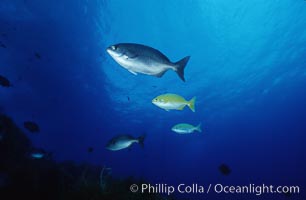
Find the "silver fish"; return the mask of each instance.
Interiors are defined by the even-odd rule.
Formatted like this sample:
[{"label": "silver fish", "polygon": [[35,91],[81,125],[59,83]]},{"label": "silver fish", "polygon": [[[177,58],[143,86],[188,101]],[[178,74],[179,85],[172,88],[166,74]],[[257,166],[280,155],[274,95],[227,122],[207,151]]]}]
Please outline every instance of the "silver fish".
[{"label": "silver fish", "polygon": [[201,122],[199,125],[195,126],[194,126],[190,124],[185,123],[181,123],[179,124],[175,124],[177,125],[173,126],[171,130],[179,134],[189,134],[194,132],[195,131],[202,132],[201,127]]},{"label": "silver fish", "polygon": [[113,151],[115,151],[123,149],[130,147],[133,143],[139,143],[142,147],[144,144],[144,142],[145,136],[141,136],[137,138],[132,137],[134,136],[126,135],[120,135],[113,138],[107,143],[106,148],[107,149]]},{"label": "silver fish", "polygon": [[130,72],[135,75],[139,73],[145,74],[158,77],[162,77],[165,73],[167,71],[170,69],[176,72],[181,79],[185,82],[184,73],[184,69],[186,65],[189,60],[190,56],[188,56],[175,63],[171,62],[167,57],[158,50],[151,47],[140,44],[130,43],[121,43],[110,46],[106,50],[115,61]]},{"label": "silver fish", "polygon": [[45,157],[45,154],[41,153],[31,153],[31,157],[34,159],[41,159]]},{"label": "silver fish", "polygon": [[52,157],[52,153],[49,153],[42,149],[34,149],[30,152],[29,153],[30,158],[35,159],[51,159]]}]

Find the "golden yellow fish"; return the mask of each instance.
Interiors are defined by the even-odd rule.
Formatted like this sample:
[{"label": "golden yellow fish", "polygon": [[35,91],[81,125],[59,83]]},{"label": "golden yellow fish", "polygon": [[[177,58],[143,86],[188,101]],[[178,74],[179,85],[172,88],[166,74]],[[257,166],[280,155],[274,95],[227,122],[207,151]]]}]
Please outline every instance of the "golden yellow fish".
[{"label": "golden yellow fish", "polygon": [[172,110],[183,110],[185,106],[188,106],[194,113],[195,111],[195,103],[196,97],[194,97],[189,101],[185,100],[184,98],[180,96],[175,94],[174,94],[169,93],[165,94],[155,97],[152,101],[153,104],[167,111]]}]

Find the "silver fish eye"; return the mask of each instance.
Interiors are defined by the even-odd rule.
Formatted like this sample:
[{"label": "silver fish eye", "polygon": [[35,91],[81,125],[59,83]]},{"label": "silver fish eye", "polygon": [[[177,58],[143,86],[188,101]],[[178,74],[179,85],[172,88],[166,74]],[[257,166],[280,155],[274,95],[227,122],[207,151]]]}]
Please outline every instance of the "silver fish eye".
[{"label": "silver fish eye", "polygon": [[112,50],[116,50],[118,48],[114,45],[112,45],[111,48]]}]

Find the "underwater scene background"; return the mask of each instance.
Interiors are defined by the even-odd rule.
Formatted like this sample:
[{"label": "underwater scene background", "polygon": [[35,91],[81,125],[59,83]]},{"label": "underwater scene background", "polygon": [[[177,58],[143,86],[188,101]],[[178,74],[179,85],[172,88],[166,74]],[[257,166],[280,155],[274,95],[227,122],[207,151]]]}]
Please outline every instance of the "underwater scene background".
[{"label": "underwater scene background", "polygon": [[[138,0],[1,0],[0,5],[0,150],[0,194],[7,199],[17,198],[16,191],[33,199],[249,199],[305,199],[306,160],[306,1],[300,0],[231,0],[167,0],[144,1]],[[186,56],[191,56],[184,73],[186,82],[181,81],[175,72],[171,70],[159,78],[140,74],[136,76],[120,66],[106,53],[106,48],[117,43],[137,43],[153,47],[164,53],[171,61],[176,62]],[[218,184],[237,187],[250,185],[299,186],[299,193],[289,192],[259,195],[254,192],[249,194],[217,192],[212,189]],[[189,109],[165,111],[152,104],[152,98],[165,93],[177,94],[189,100],[196,95],[195,113]],[[205,193],[187,192],[183,193],[176,190],[171,196],[164,192],[130,192],[131,184],[150,184],[155,187],[172,186],[176,188],[179,184],[203,186]],[[134,143],[130,148],[112,152],[104,147],[110,140],[120,134],[128,134],[134,137],[145,136],[144,147]],[[173,132],[170,128],[179,123],[201,124],[202,132],[183,135]],[[211,183],[211,192],[205,192]]]}]

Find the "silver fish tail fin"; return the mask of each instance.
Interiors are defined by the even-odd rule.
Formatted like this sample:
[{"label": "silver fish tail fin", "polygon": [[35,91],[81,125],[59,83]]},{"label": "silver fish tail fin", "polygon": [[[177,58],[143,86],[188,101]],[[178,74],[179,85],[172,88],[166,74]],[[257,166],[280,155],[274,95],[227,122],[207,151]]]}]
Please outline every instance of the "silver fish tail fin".
[{"label": "silver fish tail fin", "polygon": [[142,136],[138,137],[138,142],[141,147],[144,148],[144,140],[146,136],[144,133]]},{"label": "silver fish tail fin", "polygon": [[203,124],[199,123],[196,128],[196,129],[198,132],[202,132],[201,125]]},{"label": "silver fish tail fin", "polygon": [[174,62],[175,66],[176,70],[175,70],[178,75],[180,78],[181,79],[185,82],[184,73],[185,66],[186,66],[190,58],[190,56],[186,56],[186,57],[175,63]]}]

